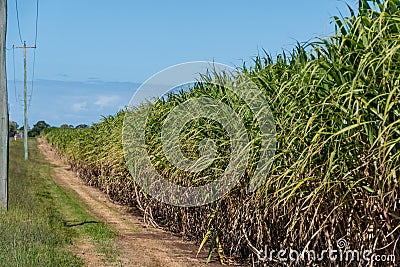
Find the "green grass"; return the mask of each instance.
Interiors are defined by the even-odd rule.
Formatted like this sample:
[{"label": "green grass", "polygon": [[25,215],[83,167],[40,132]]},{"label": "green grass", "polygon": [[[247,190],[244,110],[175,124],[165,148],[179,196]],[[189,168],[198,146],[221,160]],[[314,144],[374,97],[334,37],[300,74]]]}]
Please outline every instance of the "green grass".
[{"label": "green grass", "polygon": [[118,257],[121,254],[117,250],[114,243],[114,238],[116,234],[115,230],[109,227],[109,226],[93,217],[87,212],[89,209],[86,204],[80,200],[76,193],[61,187],[50,181],[52,194],[56,200],[57,209],[63,216],[63,221],[65,226],[73,229],[75,237],[89,238],[95,246],[97,252],[104,255],[104,260],[109,263],[118,262]]},{"label": "green grass", "polygon": [[84,262],[70,251],[70,247],[76,238],[90,239],[98,251],[104,254],[104,261],[117,261],[113,256],[118,254],[114,247],[114,231],[103,223],[98,221],[86,212],[87,208],[79,201],[78,197],[71,192],[66,191],[53,182],[51,175],[53,166],[47,163],[37,147],[37,140],[29,140],[30,158],[27,162],[23,160],[23,141],[14,141],[10,142],[9,189],[9,211],[0,210],[0,266],[82,266]]}]

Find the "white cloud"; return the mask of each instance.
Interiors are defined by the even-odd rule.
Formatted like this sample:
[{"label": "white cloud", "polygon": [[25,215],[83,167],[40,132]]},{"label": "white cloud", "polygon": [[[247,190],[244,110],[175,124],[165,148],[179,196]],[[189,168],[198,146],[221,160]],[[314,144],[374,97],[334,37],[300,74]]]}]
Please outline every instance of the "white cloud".
[{"label": "white cloud", "polygon": [[120,97],[115,95],[111,96],[98,96],[97,101],[93,103],[101,108],[112,106],[118,103],[120,99]]},{"label": "white cloud", "polygon": [[85,110],[87,106],[87,103],[85,102],[77,102],[79,103],[74,103],[72,106],[72,110],[75,112],[79,112]]}]

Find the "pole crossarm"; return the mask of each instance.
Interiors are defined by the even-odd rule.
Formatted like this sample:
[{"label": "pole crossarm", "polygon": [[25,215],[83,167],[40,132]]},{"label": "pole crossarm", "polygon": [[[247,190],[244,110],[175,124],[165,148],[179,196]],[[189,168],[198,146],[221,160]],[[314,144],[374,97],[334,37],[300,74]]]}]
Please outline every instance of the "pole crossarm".
[{"label": "pole crossarm", "polygon": [[27,48],[25,49],[32,48],[38,48],[35,46],[13,46],[13,48],[23,48],[21,49]]}]

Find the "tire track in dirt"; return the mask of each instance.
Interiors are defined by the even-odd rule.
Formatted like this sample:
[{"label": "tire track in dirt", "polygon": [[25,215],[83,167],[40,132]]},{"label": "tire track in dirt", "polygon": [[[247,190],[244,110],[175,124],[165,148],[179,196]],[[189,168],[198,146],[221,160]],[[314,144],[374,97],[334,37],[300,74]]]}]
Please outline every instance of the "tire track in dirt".
[{"label": "tire track in dirt", "polygon": [[[222,266],[218,262],[204,263],[207,256],[203,253],[196,259],[196,254],[198,246],[191,242],[185,241],[171,233],[146,225],[140,215],[133,213],[129,208],[115,203],[110,200],[108,196],[96,188],[91,187],[85,184],[56,153],[53,148],[42,139],[39,139],[39,149],[46,157],[48,161],[55,165],[54,170],[54,178],[55,182],[66,189],[73,190],[90,209],[88,212],[100,220],[112,226],[118,233],[116,239],[117,249],[121,252],[120,259],[124,266],[136,266],[151,267],[164,266],[168,267],[195,266]],[[76,246],[73,250],[78,253],[88,266],[106,266],[101,261],[101,256],[96,253],[87,241],[83,240],[82,242],[77,242]]]}]

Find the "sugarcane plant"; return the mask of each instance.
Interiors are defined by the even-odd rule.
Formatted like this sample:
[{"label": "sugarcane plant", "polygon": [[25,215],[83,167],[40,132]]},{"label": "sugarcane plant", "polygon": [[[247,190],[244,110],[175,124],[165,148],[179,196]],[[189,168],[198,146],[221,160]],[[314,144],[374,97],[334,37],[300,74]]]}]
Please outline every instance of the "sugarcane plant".
[{"label": "sugarcane plant", "polygon": [[[400,226],[399,198],[400,156],[400,0],[372,1],[361,0],[356,11],[349,7],[350,17],[333,17],[336,34],[304,44],[298,44],[291,53],[285,52],[274,58],[267,54],[256,57],[252,67],[244,66],[238,70],[259,86],[268,102],[276,124],[276,151],[271,169],[263,184],[254,193],[246,190],[260,155],[260,126],[248,106],[233,92],[212,82],[218,75],[206,75],[189,90],[172,93],[157,100],[146,125],[146,145],[153,165],[164,178],[177,184],[188,186],[199,186],[213,181],[226,167],[231,151],[229,136],[221,124],[206,118],[194,119],[182,129],[179,138],[182,153],[188,158],[196,159],[199,155],[199,143],[205,138],[213,139],[216,147],[215,159],[208,169],[197,173],[190,173],[177,169],[164,155],[161,137],[162,126],[169,113],[177,106],[190,99],[207,96],[227,104],[238,114],[246,128],[251,144],[250,160],[243,179],[228,193],[214,203],[198,207],[177,207],[165,204],[151,198],[136,184],[125,163],[121,133],[126,112],[140,115],[142,108],[136,107],[105,118],[88,129],[48,129],[42,134],[88,183],[99,187],[117,201],[140,207],[147,221],[198,241],[202,250],[207,244],[211,247],[209,261],[215,248],[220,261],[253,259],[253,264],[283,264],[275,259],[259,260],[255,248],[261,249],[267,246],[274,249],[295,248],[302,250],[336,248],[338,239],[346,239],[348,248],[358,249],[365,248],[377,253],[400,256],[399,246]],[[337,264],[327,259],[323,263],[328,266]],[[296,262],[286,262],[287,266],[300,264]]]}]

